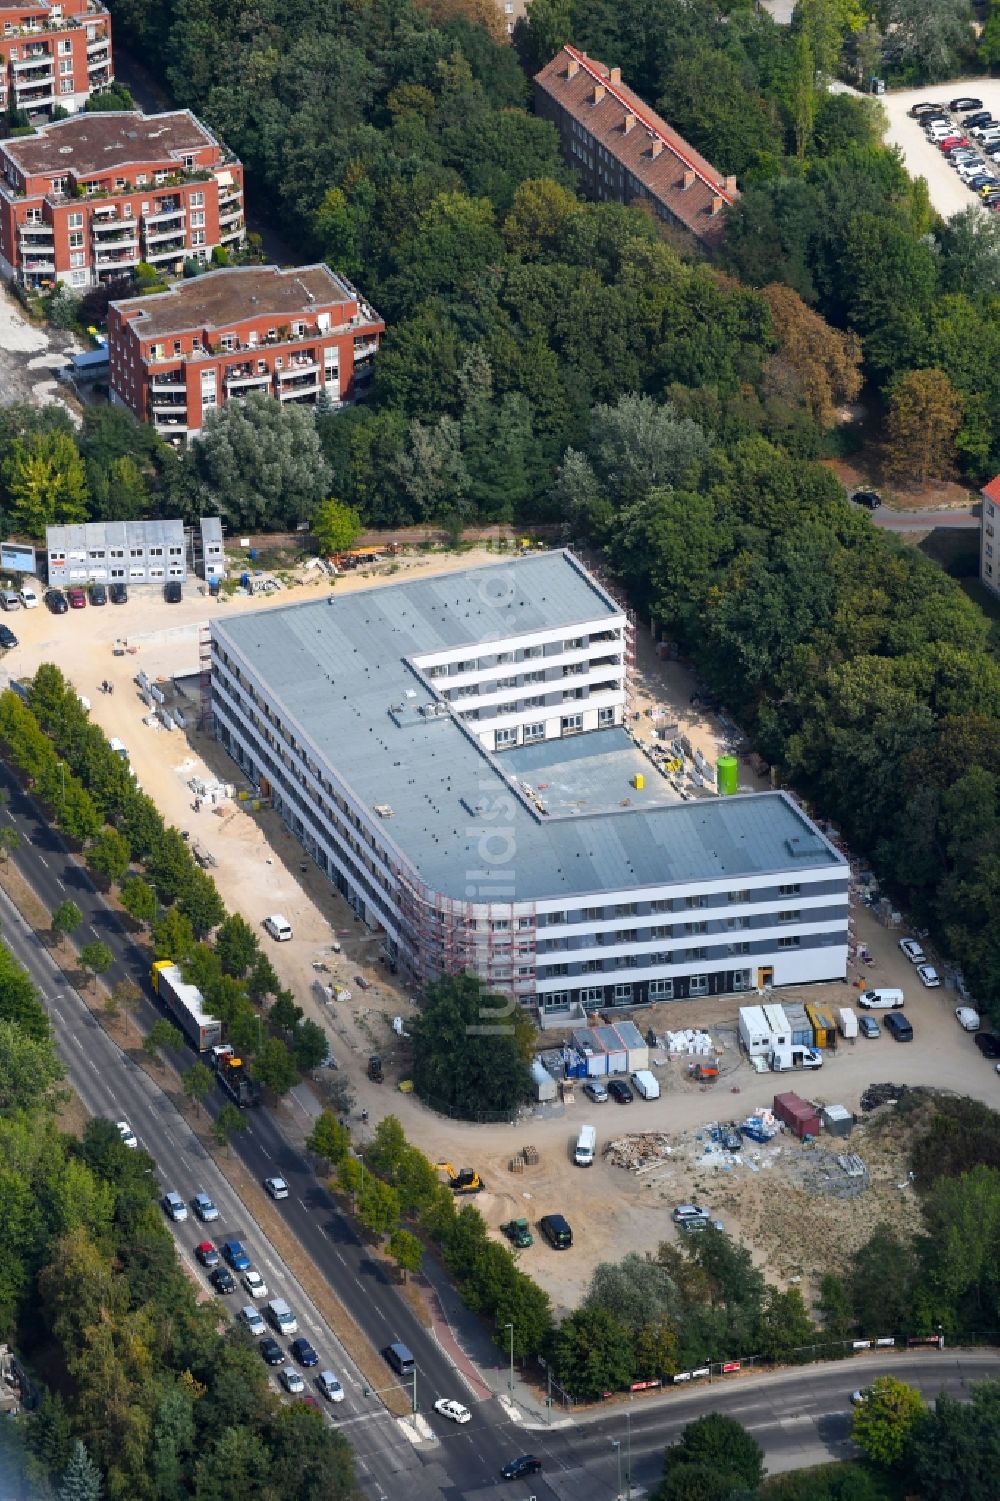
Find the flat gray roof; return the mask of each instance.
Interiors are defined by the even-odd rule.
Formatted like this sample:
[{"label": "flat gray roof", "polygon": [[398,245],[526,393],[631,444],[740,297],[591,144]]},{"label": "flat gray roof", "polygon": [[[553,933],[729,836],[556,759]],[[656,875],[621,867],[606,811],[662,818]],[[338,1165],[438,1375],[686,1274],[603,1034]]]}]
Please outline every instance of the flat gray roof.
[{"label": "flat gray roof", "polygon": [[[503,752],[501,765],[533,797],[540,800],[549,816],[604,812],[625,807],[649,808],[683,801],[674,788],[641,751],[622,726],[605,730],[528,744]],[[640,789],[632,785],[637,774],[643,777],[644,786]]]},{"label": "flat gray roof", "polygon": [[[407,658],[462,647],[485,657],[496,638],[576,624],[621,612],[569,553],[555,552],[451,574],[215,621],[211,629],[243,657],[289,722],[333,767],[361,803],[393,809],[380,828],[431,890],[471,903],[559,899],[618,889],[802,869],[843,867],[845,862],[785,793],[766,793],[670,804],[658,802],[564,816],[540,816],[511,791],[529,768],[524,750],[491,755],[450,714],[427,719],[415,711],[431,697]],[[595,804],[607,809],[609,781],[625,763],[621,731],[600,731],[540,748],[561,778],[591,789]],[[503,873],[504,886],[482,876],[490,867]],[[484,800],[503,816],[482,817]],[[636,795],[625,780],[622,797]]]},{"label": "flat gray roof", "polygon": [[66,551],[107,549],[113,547],[147,547],[155,545],[178,545],[184,542],[183,522],[179,519],[151,519],[132,521],[113,521],[51,526],[46,528],[46,551]]}]

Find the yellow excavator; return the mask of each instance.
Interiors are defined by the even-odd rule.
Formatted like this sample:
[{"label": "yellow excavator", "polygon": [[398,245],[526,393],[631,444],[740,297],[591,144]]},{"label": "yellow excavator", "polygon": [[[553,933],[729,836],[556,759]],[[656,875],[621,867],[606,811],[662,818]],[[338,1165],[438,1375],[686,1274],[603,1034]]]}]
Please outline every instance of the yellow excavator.
[{"label": "yellow excavator", "polygon": [[467,1168],[457,1171],[450,1162],[440,1162],[435,1165],[447,1175],[449,1186],[455,1194],[460,1195],[476,1194],[482,1191],[486,1185],[475,1170]]}]

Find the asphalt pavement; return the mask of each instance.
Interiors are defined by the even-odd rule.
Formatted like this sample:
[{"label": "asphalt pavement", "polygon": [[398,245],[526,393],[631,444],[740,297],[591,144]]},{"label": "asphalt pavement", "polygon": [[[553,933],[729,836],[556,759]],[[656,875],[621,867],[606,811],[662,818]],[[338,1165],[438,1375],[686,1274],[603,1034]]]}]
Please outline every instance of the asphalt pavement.
[{"label": "asphalt pavement", "polygon": [[[128,1119],[143,1146],[154,1156],[163,1189],[174,1189],[187,1200],[204,1189],[220,1208],[220,1219],[209,1227],[212,1239],[239,1238],[275,1295],[284,1296],[298,1315],[301,1330],[345,1385],[346,1401],[327,1411],[355,1448],[360,1479],[367,1494],[379,1501],[406,1495],[409,1501],[479,1501],[501,1486],[511,1501],[604,1501],[617,1493],[619,1467],[635,1498],[652,1488],[661,1473],[663,1449],[691,1419],[708,1410],[728,1411],[757,1436],[774,1471],[849,1455],[849,1392],[883,1371],[892,1371],[933,1397],[940,1388],[962,1396],[969,1381],[1000,1372],[1000,1351],[883,1353],[848,1362],[752,1376],[636,1400],[549,1424],[541,1414],[524,1411],[517,1422],[499,1399],[478,1400],[342,1213],[265,1107],[247,1112],[248,1129],[233,1140],[233,1149],[258,1180],[278,1173],[288,1181],[291,1196],[275,1206],[376,1350],[399,1338],[416,1354],[419,1420],[415,1425],[392,1418],[374,1395],[365,1397],[363,1378],[212,1159],[154,1080],[122,1053],[73,989],[36,933],[0,892],[4,940],[36,981],[49,1011],[69,1080],[90,1113]],[[116,958],[105,980],[134,979],[144,994],[137,1018],[147,1026],[160,1015],[149,985],[147,958],[6,767],[0,764],[0,785],[9,796],[1,817],[22,835],[21,847],[10,856],[50,911],[70,896],[84,913],[84,933],[106,942]],[[174,1229],[186,1266],[207,1290],[204,1274],[193,1259],[193,1248],[207,1233],[192,1216]],[[510,1484],[500,1481],[501,1465],[524,1451],[542,1459],[542,1473]],[[456,1427],[431,1412],[437,1396],[456,1397],[474,1410],[471,1423]],[[249,1300],[235,1294],[231,1313]]]},{"label": "asphalt pavement", "polygon": [[949,508],[940,510],[899,511],[883,506],[870,514],[873,524],[887,530],[902,531],[929,531],[937,529],[979,529],[979,508],[977,504],[966,507]]}]

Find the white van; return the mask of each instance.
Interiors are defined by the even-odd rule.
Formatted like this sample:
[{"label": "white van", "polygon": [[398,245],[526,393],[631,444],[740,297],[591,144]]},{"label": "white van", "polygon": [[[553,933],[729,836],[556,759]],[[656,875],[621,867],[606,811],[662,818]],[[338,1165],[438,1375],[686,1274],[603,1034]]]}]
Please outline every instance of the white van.
[{"label": "white van", "polygon": [[296,1333],[298,1329],[297,1321],[294,1314],[286,1301],[282,1299],[274,1299],[266,1305],[267,1318],[277,1332],[285,1336]]},{"label": "white van", "polygon": [[267,917],[263,923],[264,928],[275,941],[281,942],[291,940],[293,933],[291,927],[286,918],[278,913]]},{"label": "white van", "polygon": [[864,1009],[898,1009],[904,1006],[905,999],[903,990],[895,988],[877,988],[864,991],[858,999],[858,1005]]},{"label": "white van", "polygon": [[583,1125],[580,1130],[576,1144],[574,1155],[574,1163],[580,1167],[593,1165],[596,1146],[596,1129],[590,1125]]},{"label": "white van", "polygon": [[633,1085],[641,1097],[646,1100],[654,1100],[660,1098],[660,1084],[650,1070],[637,1070],[631,1076]]}]

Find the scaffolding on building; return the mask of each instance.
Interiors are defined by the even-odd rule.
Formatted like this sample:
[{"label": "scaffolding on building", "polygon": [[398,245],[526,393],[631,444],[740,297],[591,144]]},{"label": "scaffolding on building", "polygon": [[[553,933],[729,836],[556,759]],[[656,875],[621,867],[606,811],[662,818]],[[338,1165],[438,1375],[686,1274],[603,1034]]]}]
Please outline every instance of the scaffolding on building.
[{"label": "scaffolding on building", "polygon": [[212,693],[212,639],[209,625],[202,625],[199,630],[199,683],[200,701],[199,724],[200,729],[210,735],[214,735],[214,717]]},{"label": "scaffolding on building", "polygon": [[[407,871],[396,867],[393,872],[396,881],[399,918],[398,962],[416,988],[423,988],[443,974],[476,973],[490,990],[513,994],[521,1002],[534,1002],[537,954],[537,914],[533,902],[463,900],[438,893]],[[518,976],[517,969],[531,967],[529,976]]]}]

